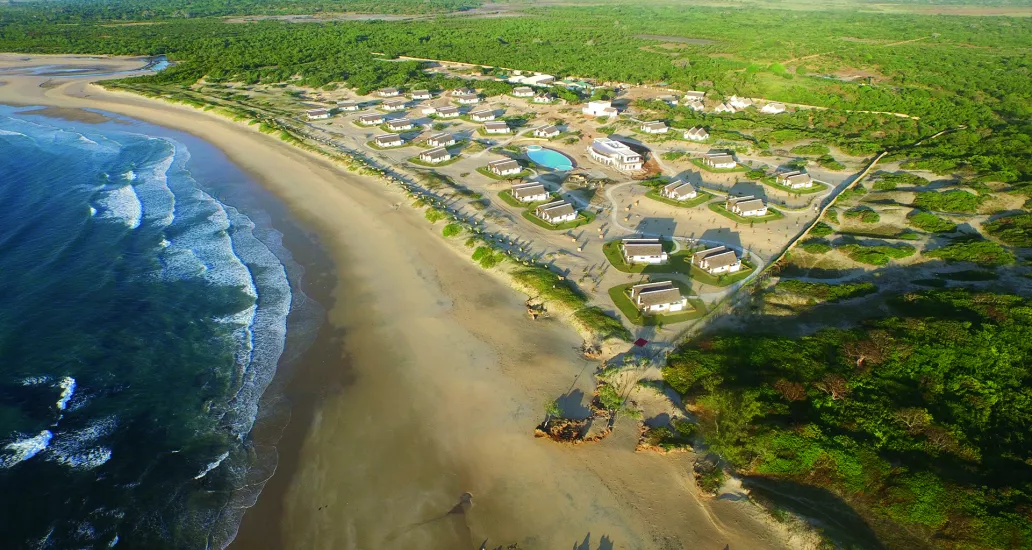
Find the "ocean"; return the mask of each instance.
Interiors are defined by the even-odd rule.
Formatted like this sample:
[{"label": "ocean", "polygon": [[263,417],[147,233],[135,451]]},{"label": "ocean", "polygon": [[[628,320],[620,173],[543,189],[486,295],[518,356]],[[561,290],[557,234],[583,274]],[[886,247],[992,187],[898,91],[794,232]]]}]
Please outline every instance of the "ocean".
[{"label": "ocean", "polygon": [[298,289],[303,270],[293,260],[259,199],[256,185],[210,145],[191,136],[109,114],[107,123],[93,124],[43,117],[28,108],[0,107],[0,365],[0,547],[13,549],[128,548],[223,548],[232,540],[242,515],[276,467],[274,453],[264,452],[250,440],[262,399],[288,344],[296,357],[307,338],[286,335],[296,327],[313,336],[321,313]]}]

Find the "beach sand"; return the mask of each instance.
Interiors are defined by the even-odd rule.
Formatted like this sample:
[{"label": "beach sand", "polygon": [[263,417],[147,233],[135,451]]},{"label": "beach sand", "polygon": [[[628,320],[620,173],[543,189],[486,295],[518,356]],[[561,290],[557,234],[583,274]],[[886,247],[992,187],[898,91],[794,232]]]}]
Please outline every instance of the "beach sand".
[{"label": "beach sand", "polygon": [[[84,78],[55,81],[37,77],[0,75],[0,103],[59,107],[65,109],[96,108],[195,134],[223,150],[230,160],[253,175],[315,233],[336,266],[323,338],[339,340],[341,354],[310,358],[286,388],[287,397],[297,404],[279,448],[280,466],[255,507],[246,514],[234,548],[343,549],[476,549],[487,539],[489,549],[518,542],[520,548],[645,548],[755,549],[792,547],[781,528],[748,502],[702,498],[691,479],[691,454],[634,453],[638,432],[634,421],[622,416],[612,436],[595,445],[566,446],[533,437],[533,427],[542,420],[544,403],[572,391],[570,411],[588,403],[595,365],[579,357],[577,333],[556,321],[531,321],[524,313],[522,296],[454,252],[416,210],[394,206],[405,199],[378,180],[361,177],[250,128],[194,109],[95,88]],[[0,55],[0,68],[34,63],[29,55]],[[49,57],[39,63],[71,64],[68,60]]]}]

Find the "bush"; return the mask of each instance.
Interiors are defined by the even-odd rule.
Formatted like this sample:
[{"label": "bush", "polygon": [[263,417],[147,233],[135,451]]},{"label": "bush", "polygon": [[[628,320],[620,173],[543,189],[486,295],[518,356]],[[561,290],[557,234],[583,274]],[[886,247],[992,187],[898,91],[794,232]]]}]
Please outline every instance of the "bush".
[{"label": "bush", "polygon": [[878,291],[877,286],[872,283],[851,283],[833,284],[814,282],[807,282],[796,280],[781,280],[774,288],[779,291],[815,298],[822,301],[838,301],[872,294]]},{"label": "bush", "polygon": [[929,181],[922,177],[905,172],[890,173],[888,172],[879,172],[875,175],[878,179],[873,185],[873,190],[888,191],[896,189],[900,185],[916,187],[927,185]]},{"label": "bush", "polygon": [[888,264],[893,259],[898,259],[911,256],[916,253],[916,248],[910,245],[892,246],[881,245],[877,246],[865,246],[857,244],[850,244],[838,248],[844,253],[853,260],[860,263],[877,266],[883,266]]},{"label": "bush", "polygon": [[814,237],[825,237],[834,233],[835,231],[831,226],[824,222],[817,222],[808,234]]},{"label": "bush", "polygon": [[932,233],[942,233],[951,232],[956,230],[956,224],[950,221],[927,212],[916,210],[907,216],[907,221],[913,226],[924,231]]},{"label": "bush", "polygon": [[443,227],[442,232],[443,237],[451,237],[457,235],[462,231],[462,227],[458,224],[453,223],[449,223]]},{"label": "bush", "polygon": [[831,151],[826,144],[818,142],[814,142],[809,144],[796,146],[791,149],[790,153],[797,155],[825,155]]},{"label": "bush", "polygon": [[960,242],[923,253],[929,257],[941,259],[950,262],[969,262],[984,266],[999,266],[1012,264],[1015,260],[1014,255],[995,242],[987,241],[971,241],[967,242]]},{"label": "bush", "polygon": [[669,152],[665,152],[660,155],[663,160],[674,161],[683,158],[688,154],[686,152],[678,151],[671,151]]},{"label": "bush", "polygon": [[432,225],[439,221],[446,218],[446,214],[439,210],[431,207],[425,211],[425,217]]},{"label": "bush", "polygon": [[598,388],[598,397],[600,402],[603,407],[609,410],[617,410],[622,407],[623,400],[614,387],[608,384],[601,384]]},{"label": "bush", "polygon": [[825,239],[816,238],[814,239],[807,239],[801,243],[801,248],[806,252],[812,254],[824,254],[832,250],[831,244]]},{"label": "bush", "polygon": [[766,171],[758,169],[754,169],[749,171],[745,174],[749,178],[758,180],[766,177]]},{"label": "bush", "polygon": [[486,246],[481,246],[476,248],[471,256],[473,260],[486,269],[493,267],[500,263],[504,256],[497,252]]},{"label": "bush", "polygon": [[985,223],[982,227],[988,234],[993,236],[1007,244],[1020,247],[1032,247],[1032,214],[1019,214],[1001,218]]},{"label": "bush", "polygon": [[844,201],[848,201],[861,198],[867,194],[866,188],[862,185],[858,185],[856,186],[845,190],[840,193],[839,199]]},{"label": "bush", "polygon": [[951,190],[943,192],[929,191],[916,193],[913,203],[914,207],[924,210],[947,212],[972,213],[976,211],[985,198],[963,190]]},{"label": "bush", "polygon": [[878,223],[880,220],[880,215],[873,210],[867,207],[855,207],[845,212],[844,215],[846,218],[860,221],[862,223]]},{"label": "bush", "polygon": [[822,167],[832,170],[845,170],[845,165],[835,159],[830,155],[823,155],[817,159],[817,163]]}]

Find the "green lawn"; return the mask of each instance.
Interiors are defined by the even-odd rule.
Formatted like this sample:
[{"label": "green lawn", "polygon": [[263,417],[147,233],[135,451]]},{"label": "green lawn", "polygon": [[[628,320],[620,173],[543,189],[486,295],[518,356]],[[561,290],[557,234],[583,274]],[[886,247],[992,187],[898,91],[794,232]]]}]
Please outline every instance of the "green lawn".
[{"label": "green lawn", "polygon": [[408,162],[421,166],[433,168],[446,166],[454,163],[461,159],[461,155],[453,155],[451,159],[442,162],[436,163],[432,163],[424,161],[417,156],[407,159]]},{"label": "green lawn", "polygon": [[723,173],[746,172],[750,168],[740,165],[735,168],[727,169],[719,169],[713,168],[705,164],[701,159],[694,158],[690,159],[693,164],[706,171],[714,173]]},{"label": "green lawn", "polygon": [[507,204],[515,208],[531,210],[542,204],[555,200],[556,194],[550,194],[549,200],[530,203],[523,203],[516,200],[511,194],[511,190],[504,190],[498,193],[499,198]]},{"label": "green lawn", "polygon": [[[621,240],[615,240],[604,244],[603,249],[604,255],[614,268],[625,273],[666,273],[678,271],[670,262],[663,264],[638,264],[628,265],[624,259],[620,245]],[[669,253],[674,247],[673,241],[663,240],[663,250]]]},{"label": "green lawn", "polygon": [[567,230],[582,226],[591,223],[597,214],[588,210],[580,211],[576,220],[557,225],[551,224],[537,217],[532,209],[527,209],[522,214],[525,219],[543,228],[550,230]]},{"label": "green lawn", "polygon": [[518,173],[513,175],[504,176],[500,176],[490,171],[486,166],[477,167],[476,171],[481,174],[493,179],[498,180],[521,179],[530,175],[531,173],[530,169],[525,169]]},{"label": "green lawn", "polygon": [[698,196],[694,199],[686,201],[678,201],[661,196],[659,189],[651,189],[646,192],[645,196],[653,200],[677,207],[684,208],[688,208],[700,205],[716,197],[706,191],[698,190]]},{"label": "green lawn", "polygon": [[776,220],[781,219],[785,216],[781,212],[771,207],[768,207],[768,213],[760,217],[742,217],[729,211],[720,203],[711,203],[707,206],[713,211],[739,223],[764,223]]},{"label": "green lawn", "polygon": [[638,326],[652,326],[678,323],[700,318],[706,313],[705,306],[701,299],[691,297],[692,293],[688,287],[679,281],[672,281],[681,291],[683,296],[688,296],[688,306],[693,309],[673,314],[658,314],[642,315],[631,301],[628,295],[629,289],[637,283],[628,283],[611,288],[608,292],[615,304],[629,321]]},{"label": "green lawn", "polygon": [[815,181],[812,186],[808,188],[796,189],[791,188],[776,182],[776,177],[771,176],[760,178],[760,182],[768,186],[788,193],[804,195],[805,194],[811,194],[824,191],[828,188],[824,185]]}]

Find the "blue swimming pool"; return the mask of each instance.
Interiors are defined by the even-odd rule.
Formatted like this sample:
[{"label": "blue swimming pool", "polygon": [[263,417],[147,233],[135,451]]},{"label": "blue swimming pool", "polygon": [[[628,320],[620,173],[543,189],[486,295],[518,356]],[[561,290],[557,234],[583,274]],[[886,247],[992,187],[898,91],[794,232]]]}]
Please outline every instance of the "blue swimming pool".
[{"label": "blue swimming pool", "polygon": [[573,170],[573,163],[567,156],[554,150],[543,148],[539,146],[527,146],[527,156],[534,162],[538,164],[554,170],[565,171]]}]

